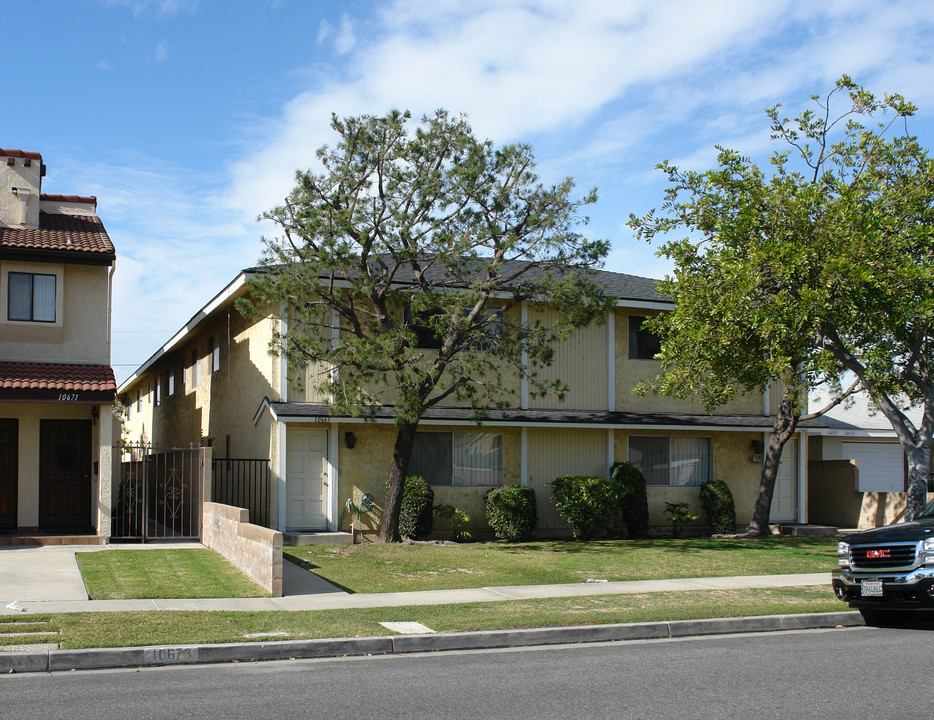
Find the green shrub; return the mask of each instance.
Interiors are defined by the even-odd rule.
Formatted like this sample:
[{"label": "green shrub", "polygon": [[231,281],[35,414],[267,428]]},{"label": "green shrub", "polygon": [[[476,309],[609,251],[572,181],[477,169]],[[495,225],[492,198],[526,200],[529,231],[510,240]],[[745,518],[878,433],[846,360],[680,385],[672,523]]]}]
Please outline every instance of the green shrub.
[{"label": "green shrub", "polygon": [[430,485],[420,476],[406,477],[400,511],[399,531],[402,536],[415,540],[423,540],[429,537],[433,528],[433,509],[434,493]]},{"label": "green shrub", "polygon": [[666,502],[666,506],[665,513],[668,514],[672,524],[672,537],[677,538],[681,538],[683,534],[683,528],[700,517],[690,512],[689,505],[687,502],[680,502],[676,503]]},{"label": "green shrub", "polygon": [[469,514],[453,505],[445,504],[441,504],[434,507],[434,513],[441,519],[447,521],[455,540],[466,540],[470,539],[471,535],[467,527],[470,520]]},{"label": "green shrub", "polygon": [[605,529],[618,508],[618,496],[612,484],[604,478],[592,476],[561,476],[552,481],[552,500],[556,506],[561,517],[570,526],[575,539],[582,541],[591,539]]},{"label": "green shrub", "polygon": [[610,476],[616,490],[624,524],[630,538],[638,538],[648,535],[649,517],[646,482],[643,472],[638,468],[630,463],[624,462],[617,462],[610,468]]},{"label": "green shrub", "polygon": [[736,532],[736,516],[734,499],[728,485],[723,480],[711,480],[700,487],[700,500],[708,522],[712,529],[712,534],[731,534]]},{"label": "green shrub", "polygon": [[497,539],[513,542],[524,542],[530,540],[537,525],[537,504],[534,490],[530,487],[512,486],[505,486],[492,489],[485,496],[485,513],[487,521],[492,528]]}]

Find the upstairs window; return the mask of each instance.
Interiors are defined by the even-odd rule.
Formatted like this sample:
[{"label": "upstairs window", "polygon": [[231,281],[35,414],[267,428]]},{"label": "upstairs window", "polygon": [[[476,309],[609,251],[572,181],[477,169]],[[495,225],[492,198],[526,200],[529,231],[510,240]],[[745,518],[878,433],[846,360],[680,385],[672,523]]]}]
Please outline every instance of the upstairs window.
[{"label": "upstairs window", "polygon": [[629,316],[629,359],[654,359],[656,355],[660,352],[660,340],[658,336],[651,332],[642,328],[642,326],[646,319],[646,316]]},{"label": "upstairs window", "polygon": [[191,387],[195,388],[200,385],[201,367],[200,358],[199,358],[197,349],[193,349],[191,356]]},{"label": "upstairs window", "polygon": [[14,272],[10,272],[8,276],[8,320],[13,321],[45,322],[52,323],[56,321],[56,275]]},{"label": "upstairs window", "polygon": [[211,362],[211,372],[217,372],[220,368],[220,346],[215,344],[215,341],[212,337],[209,342],[209,346]]}]

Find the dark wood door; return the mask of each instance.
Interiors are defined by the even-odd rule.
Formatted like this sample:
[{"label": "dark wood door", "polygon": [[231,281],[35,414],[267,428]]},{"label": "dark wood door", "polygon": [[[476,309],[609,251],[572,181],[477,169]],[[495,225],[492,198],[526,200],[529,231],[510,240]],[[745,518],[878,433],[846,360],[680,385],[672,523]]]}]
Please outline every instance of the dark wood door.
[{"label": "dark wood door", "polygon": [[41,531],[74,531],[86,532],[91,530],[92,487],[91,482],[91,421],[59,420],[42,420],[40,424],[40,478],[39,523]]},{"label": "dark wood door", "polygon": [[18,453],[18,421],[14,419],[0,419],[0,531],[8,531],[15,530],[17,526]]}]

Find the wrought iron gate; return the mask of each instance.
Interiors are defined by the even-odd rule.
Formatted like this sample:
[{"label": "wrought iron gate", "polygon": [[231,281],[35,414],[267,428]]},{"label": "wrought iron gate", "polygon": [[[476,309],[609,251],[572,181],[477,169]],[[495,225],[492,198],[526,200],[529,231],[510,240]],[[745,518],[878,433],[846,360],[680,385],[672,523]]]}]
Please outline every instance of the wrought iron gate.
[{"label": "wrought iron gate", "polygon": [[200,539],[202,508],[203,449],[199,447],[179,448],[141,444],[114,447],[114,452],[119,453],[120,473],[114,505],[111,535],[113,540]]}]

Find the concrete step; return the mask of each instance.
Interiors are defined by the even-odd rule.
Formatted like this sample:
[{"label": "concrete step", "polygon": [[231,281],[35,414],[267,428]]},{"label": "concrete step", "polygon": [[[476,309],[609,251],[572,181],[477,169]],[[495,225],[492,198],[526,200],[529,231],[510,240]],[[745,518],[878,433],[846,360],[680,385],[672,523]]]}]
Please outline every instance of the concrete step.
[{"label": "concrete step", "polygon": [[0,546],[40,546],[63,545],[101,545],[106,544],[107,538],[94,535],[35,534],[0,534]]},{"label": "concrete step", "polygon": [[354,541],[352,533],[342,532],[330,532],[326,531],[316,532],[312,532],[291,531],[283,534],[283,544],[289,546],[326,545],[353,544]]}]

